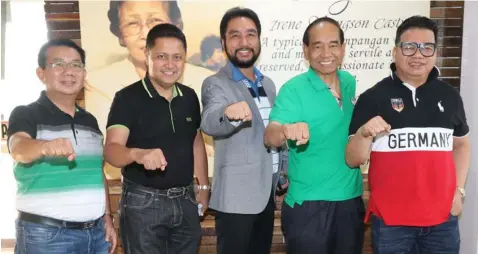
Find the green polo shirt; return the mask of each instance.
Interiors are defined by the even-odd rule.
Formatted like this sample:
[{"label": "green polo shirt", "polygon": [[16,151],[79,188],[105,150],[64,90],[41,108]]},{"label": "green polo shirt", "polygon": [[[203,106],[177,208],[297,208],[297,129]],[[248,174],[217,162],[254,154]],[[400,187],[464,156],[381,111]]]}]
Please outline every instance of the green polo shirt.
[{"label": "green polo shirt", "polygon": [[281,124],[290,124],[304,121],[309,126],[310,138],[308,143],[297,147],[295,142],[288,141],[289,149],[289,164],[288,175],[290,183],[285,202],[292,208],[296,202],[300,205],[304,201],[322,200],[329,201],[340,201],[354,198],[362,195],[363,188],[362,183],[361,169],[348,167],[345,161],[345,151],[348,140],[348,128],[350,123],[354,105],[352,102],[355,97],[356,82],[354,77],[346,71],[338,71],[342,100],[342,110],[339,106],[335,98],[329,90],[327,85],[321,80],[313,70],[308,71],[293,78],[281,87],[270,115],[270,121],[275,121]]}]

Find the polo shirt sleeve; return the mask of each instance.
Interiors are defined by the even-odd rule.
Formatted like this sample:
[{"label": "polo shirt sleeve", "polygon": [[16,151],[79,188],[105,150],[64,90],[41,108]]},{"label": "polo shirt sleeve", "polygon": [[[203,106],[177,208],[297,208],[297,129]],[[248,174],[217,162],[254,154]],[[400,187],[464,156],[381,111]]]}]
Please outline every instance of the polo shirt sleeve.
[{"label": "polo shirt sleeve", "polygon": [[123,93],[117,92],[113,100],[108,117],[106,129],[117,127],[124,127],[130,130],[133,124],[134,119],[133,117],[132,106]]},{"label": "polo shirt sleeve", "polygon": [[454,115],[453,119],[454,129],[453,136],[456,137],[462,137],[468,134],[469,130],[469,127],[467,123],[464,107],[463,102],[461,96],[458,95],[458,102],[457,109]]},{"label": "polo shirt sleeve", "polygon": [[283,124],[290,124],[295,123],[300,121],[302,113],[301,110],[301,105],[299,97],[296,91],[291,85],[285,84],[280,90],[277,96],[271,111],[269,118],[270,121],[274,121]]},{"label": "polo shirt sleeve", "polygon": [[367,90],[360,95],[355,105],[352,116],[351,122],[349,128],[349,136],[353,136],[357,132],[360,127],[369,121],[369,120],[378,115],[378,109],[377,105],[371,97]]},{"label": "polo shirt sleeve", "polygon": [[9,124],[7,134],[8,138],[7,143],[9,142],[10,137],[19,132],[24,132],[28,134],[31,138],[36,139],[36,132],[37,128],[36,123],[30,108],[26,106],[19,106],[14,109],[10,115],[9,120]]}]

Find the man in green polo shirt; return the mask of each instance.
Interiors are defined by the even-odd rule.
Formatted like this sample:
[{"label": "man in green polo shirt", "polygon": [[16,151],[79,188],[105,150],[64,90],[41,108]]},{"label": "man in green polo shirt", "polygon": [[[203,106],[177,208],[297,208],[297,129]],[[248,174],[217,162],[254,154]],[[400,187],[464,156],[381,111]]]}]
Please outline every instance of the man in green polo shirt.
[{"label": "man in green polo shirt", "polygon": [[344,34],[337,21],[327,17],[323,17],[316,20],[305,29],[303,40],[304,57],[311,63],[309,71],[292,78],[281,88],[270,115],[270,123],[265,132],[265,145],[270,146],[279,146],[287,140],[290,149],[288,174],[290,182],[289,189],[282,207],[282,222],[288,254],[324,253],[345,254],[362,253],[364,206],[362,199],[362,179],[360,170],[349,168],[345,161],[345,150],[348,138],[348,128],[353,112],[356,82],[354,78],[349,72],[338,70],[345,53]]}]

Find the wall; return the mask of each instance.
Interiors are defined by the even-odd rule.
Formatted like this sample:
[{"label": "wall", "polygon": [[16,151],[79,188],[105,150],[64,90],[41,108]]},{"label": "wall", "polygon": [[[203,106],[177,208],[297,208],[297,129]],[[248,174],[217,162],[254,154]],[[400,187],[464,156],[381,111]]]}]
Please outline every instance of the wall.
[{"label": "wall", "polygon": [[463,44],[461,84],[461,93],[463,98],[468,121],[470,128],[471,152],[471,165],[466,185],[467,197],[466,195],[464,209],[460,223],[462,243],[461,248],[461,254],[467,254],[478,253],[478,219],[475,218],[478,213],[478,190],[477,186],[478,180],[478,156],[472,156],[477,154],[478,142],[478,100],[475,99],[478,94],[478,76],[475,74],[478,69],[478,51],[476,47],[478,43],[478,35],[476,32],[476,23],[478,19],[478,2],[470,1],[466,1],[464,15]]},{"label": "wall", "polygon": [[[35,72],[37,65],[37,54],[42,44],[46,42],[47,38],[46,34],[47,30],[44,20],[43,6],[42,2],[34,1],[13,1],[9,3],[9,21],[6,25],[5,52],[5,79],[0,81],[0,115],[3,115],[5,120],[8,120],[10,113],[16,105],[21,105],[30,103],[38,98],[40,91],[44,89],[43,83],[38,80]],[[15,201],[16,183],[14,178],[12,168],[13,162],[4,145],[2,146],[0,157],[0,213],[0,239],[10,239],[14,238],[15,232],[14,224],[16,216]],[[2,0],[2,4],[6,3]]]}]

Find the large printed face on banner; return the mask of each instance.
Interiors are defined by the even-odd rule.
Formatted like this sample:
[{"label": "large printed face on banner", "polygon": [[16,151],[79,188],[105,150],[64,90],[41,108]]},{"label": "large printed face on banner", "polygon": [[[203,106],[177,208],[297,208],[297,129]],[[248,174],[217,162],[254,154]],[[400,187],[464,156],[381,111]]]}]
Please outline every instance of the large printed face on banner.
[{"label": "large printed face on banner", "polygon": [[[80,1],[80,14],[82,45],[87,54],[87,67],[88,73],[85,94],[85,105],[87,110],[97,117],[100,128],[104,134],[108,114],[112,100],[116,91],[139,80],[147,71],[144,55],[145,36],[151,27],[160,23],[171,23],[181,28],[186,36],[188,48],[184,66],[184,73],[179,81],[195,90],[200,98],[203,79],[217,72],[225,63],[226,52],[242,61],[247,61],[256,55],[260,55],[254,65],[263,73],[275,82],[278,91],[285,82],[294,76],[308,70],[309,62],[306,58],[317,59],[310,64],[317,64],[317,68],[324,68],[324,72],[333,71],[337,66],[352,73],[357,79],[357,96],[390,73],[389,66],[391,62],[396,30],[403,20],[413,15],[429,16],[430,1],[416,1],[405,4],[401,1],[355,1],[351,0],[315,1],[298,1],[294,0],[274,1],[248,1],[244,0],[226,1],[209,0],[193,1],[180,0],[173,1]],[[222,17],[227,10],[238,6],[250,8],[258,14],[262,27],[261,35],[257,42],[243,37],[242,41],[226,40],[224,52],[219,32],[219,25]],[[328,16],[338,21],[345,34],[343,53],[334,46],[331,38],[320,38],[329,44],[328,54],[304,54],[302,39],[306,27],[319,17]],[[208,155],[209,173],[212,177],[214,152],[212,139],[204,135]],[[108,171],[109,177],[119,177],[119,169]]]},{"label": "large printed face on banner", "polygon": [[[119,40],[120,45],[125,46],[130,53],[133,62],[142,63],[146,61],[144,52],[146,44],[146,36],[151,28],[158,24],[165,23],[171,23],[177,25],[181,23],[180,20],[171,21],[170,13],[173,10],[168,2],[158,1],[145,2],[129,1],[119,1],[116,3],[117,19],[112,19],[111,26],[113,26],[113,31],[118,31],[117,35]],[[111,12],[110,16],[113,16],[114,8]]]}]

